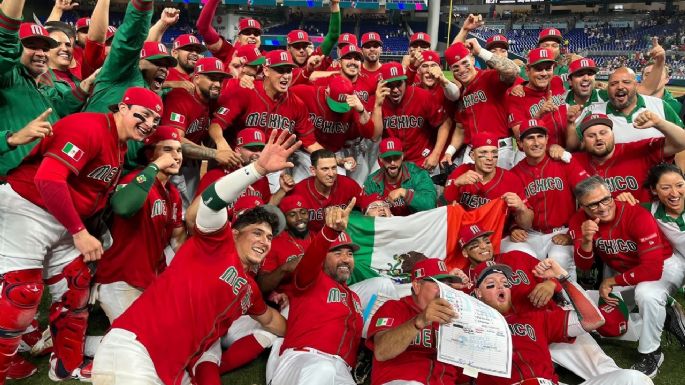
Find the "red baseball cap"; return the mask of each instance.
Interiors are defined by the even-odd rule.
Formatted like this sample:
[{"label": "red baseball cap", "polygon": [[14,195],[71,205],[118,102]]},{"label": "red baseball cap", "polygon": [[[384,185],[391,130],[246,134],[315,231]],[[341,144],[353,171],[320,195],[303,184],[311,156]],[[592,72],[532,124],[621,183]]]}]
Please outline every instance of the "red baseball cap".
[{"label": "red baseball cap", "polygon": [[440,64],[441,62],[440,56],[436,51],[430,50],[425,50],[421,52],[421,54],[424,60],[424,62],[434,62]]},{"label": "red baseball cap", "polygon": [[613,129],[613,122],[606,114],[594,113],[595,114],[590,114],[584,117],[579,126],[578,129],[581,134],[587,129],[592,126],[597,125],[603,125],[612,129]]},{"label": "red baseball cap", "polygon": [[305,42],[309,43],[309,37],[307,32],[302,30],[297,29],[299,30],[293,30],[288,33],[286,37],[287,43],[289,45],[294,44],[300,42]]},{"label": "red baseball cap", "polygon": [[371,42],[377,42],[381,44],[382,45],[383,43],[381,39],[379,34],[376,32],[368,32],[364,34],[363,34],[361,38],[361,42],[362,48],[366,43]]},{"label": "red baseball cap", "polygon": [[110,42],[111,40],[114,36],[117,31],[117,28],[113,26],[108,26],[106,33],[106,42]]},{"label": "red baseball cap", "polygon": [[459,245],[463,248],[477,238],[484,236],[488,236],[493,234],[493,231],[488,231],[482,230],[477,224],[474,224],[461,227],[459,233]]},{"label": "red baseball cap", "polygon": [[246,128],[238,132],[236,139],[236,146],[245,147],[256,147],[263,148],[265,145],[265,135],[263,131],[257,128]]},{"label": "red baseball cap", "polygon": [[175,127],[167,126],[158,126],[154,132],[151,135],[144,139],[144,145],[153,145],[166,140],[173,140],[180,141],[181,139],[177,129]]},{"label": "red baseball cap", "polygon": [[275,50],[267,52],[265,57],[265,61],[264,65],[268,67],[286,66],[297,67],[293,61],[292,57],[290,53],[284,50]]},{"label": "red baseball cap", "polygon": [[444,53],[448,66],[451,66],[456,63],[470,55],[470,51],[462,42],[458,42],[451,45],[446,49]]},{"label": "red baseball cap", "polygon": [[349,55],[354,55],[358,57],[360,61],[363,61],[363,54],[360,48],[355,45],[351,44],[349,44],[340,49],[340,58],[343,58]]},{"label": "red baseball cap", "polygon": [[426,280],[432,278],[439,281],[446,281],[456,283],[462,282],[461,278],[454,275],[449,274],[446,263],[442,260],[437,258],[426,258],[414,264],[411,273],[411,281],[420,280]]},{"label": "red baseball cap", "polygon": [[279,205],[280,210],[285,214],[292,210],[306,209],[310,209],[309,208],[302,196],[295,194],[291,194],[285,196],[281,201]]},{"label": "red baseball cap", "polygon": [[381,195],[377,193],[373,193],[368,195],[364,194],[359,197],[358,205],[363,213],[366,213],[370,205],[374,203],[379,201],[387,203],[387,202]]},{"label": "red baseball cap", "polygon": [[343,230],[339,235],[331,244],[328,251],[332,251],[339,248],[344,247],[350,247],[354,253],[360,249],[358,245],[354,243],[348,234]]},{"label": "red baseball cap", "polygon": [[424,32],[417,32],[413,34],[412,34],[410,38],[410,45],[416,42],[422,41],[430,44],[431,40],[431,39],[430,35]]},{"label": "red baseball cap", "polygon": [[492,260],[491,260],[480,263],[474,269],[474,274],[476,278],[476,286],[477,288],[488,275],[496,273],[500,273],[504,275],[509,280],[511,280],[513,273],[511,268],[507,265],[503,264],[499,264]]},{"label": "red baseball cap", "polygon": [[78,33],[81,29],[85,29],[89,28],[91,22],[91,18],[87,17],[82,17],[77,20],[75,25],[76,29]]},{"label": "red baseball cap", "polygon": [[207,50],[206,46],[195,36],[192,34],[182,34],[177,37],[174,41],[172,46],[175,50],[179,49],[192,50],[199,52],[203,52]]},{"label": "red baseball cap", "polygon": [[608,337],[617,337],[626,333],[628,329],[629,310],[627,306],[620,296],[615,295],[613,292],[608,295],[618,300],[618,304],[615,306],[607,304],[600,296],[598,304],[598,308],[605,320],[605,324],[596,330],[601,336]]},{"label": "red baseball cap", "polygon": [[498,147],[498,138],[495,134],[486,132],[480,132],[472,137],[471,142],[471,146],[474,150],[481,147],[487,146],[491,146]]},{"label": "red baseball cap", "polygon": [[19,39],[23,45],[32,41],[42,41],[48,44],[50,48],[54,48],[59,45],[56,40],[50,37],[48,32],[46,28],[40,25],[33,23],[21,23],[19,30]]},{"label": "red baseball cap", "polygon": [[555,61],[554,54],[551,49],[545,48],[536,48],[531,50],[528,54],[528,65],[533,66],[545,62],[550,62],[554,63]]},{"label": "red baseball cap", "polygon": [[593,59],[589,58],[580,58],[571,62],[569,66],[569,71],[568,76],[571,76],[577,72],[584,70],[589,70],[596,74],[598,72],[598,68],[595,63]]},{"label": "red baseball cap", "polygon": [[346,101],[348,95],[354,94],[354,87],[350,80],[344,76],[340,75],[338,76],[333,76],[330,80],[328,86],[330,90],[326,99],[327,104],[332,111],[339,113],[347,113],[351,108]]},{"label": "red baseball cap", "polygon": [[494,35],[487,39],[485,47],[488,50],[496,46],[503,46],[504,49],[508,50],[509,48],[509,42],[506,36],[499,34],[498,35]]},{"label": "red baseball cap", "polygon": [[251,209],[255,207],[264,205],[265,204],[262,198],[257,196],[245,195],[238,198],[235,202],[233,206],[233,219],[236,220],[240,213],[246,210]]},{"label": "red baseball cap", "polygon": [[177,61],[174,57],[170,55],[165,45],[162,43],[154,41],[145,41],[140,53],[140,58],[150,61],[157,65],[168,68],[177,66]]},{"label": "red baseball cap", "polygon": [[343,45],[347,44],[351,44],[356,46],[358,43],[357,36],[351,33],[344,33],[339,36],[337,44],[339,48]]},{"label": "red baseball cap", "polygon": [[265,61],[265,58],[257,46],[253,44],[247,44],[243,45],[240,45],[236,50],[234,55],[237,57],[242,57],[245,61],[245,65],[256,66],[263,65]]},{"label": "red baseball cap", "polygon": [[256,19],[248,18],[244,18],[239,20],[239,32],[237,33],[241,34],[244,30],[252,29],[257,30],[261,35],[262,31],[261,24]]},{"label": "red baseball cap", "polygon": [[400,63],[396,62],[389,62],[381,65],[381,78],[386,82],[392,82],[402,80],[406,80],[407,78],[404,67]]},{"label": "red baseball cap", "polygon": [[149,109],[161,115],[163,112],[163,103],[161,97],[151,90],[141,87],[130,87],[125,92],[122,98],[121,102],[128,105],[138,105]]},{"label": "red baseball cap", "polygon": [[403,155],[403,145],[399,138],[390,137],[382,140],[379,145],[379,157],[384,158],[392,156],[398,156]]},{"label": "red baseball cap", "polygon": [[222,61],[214,57],[205,57],[197,60],[194,69],[194,74],[219,74],[229,76],[229,75],[226,71]]},{"label": "red baseball cap", "polygon": [[523,139],[526,135],[535,131],[542,131],[546,134],[548,133],[548,129],[544,125],[542,121],[535,119],[529,119],[522,122],[519,129],[520,133],[520,138]]},{"label": "red baseball cap", "polygon": [[538,44],[539,44],[546,40],[554,40],[561,44],[563,39],[562,40],[562,35],[560,31],[558,29],[554,28],[547,28],[542,30],[539,34],[538,40]]}]

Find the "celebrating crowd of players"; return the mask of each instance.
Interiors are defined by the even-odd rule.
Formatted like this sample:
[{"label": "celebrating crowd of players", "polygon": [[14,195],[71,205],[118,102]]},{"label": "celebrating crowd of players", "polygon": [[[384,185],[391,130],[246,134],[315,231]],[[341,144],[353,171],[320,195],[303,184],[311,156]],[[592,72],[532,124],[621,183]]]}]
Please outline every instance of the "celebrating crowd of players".
[{"label": "celebrating crowd of players", "polygon": [[[219,0],[207,0],[196,25],[200,35],[177,36],[170,51],[160,42],[165,31],[179,20],[179,10],[167,7],[152,25],[153,0],[131,0],[119,29],[108,26],[110,0],[98,0],[91,16],[71,26],[59,20],[76,3],[58,0],[45,26],[21,22],[25,0],[4,0],[0,6],[0,178],[0,383],[33,375],[37,369],[22,355],[50,353],[49,378],[54,381],[77,379],[102,384],[220,384],[220,375],[246,364],[271,347],[266,376],[270,384],[363,384],[370,368],[370,384],[558,384],[553,362],[566,368],[590,384],[649,384],[665,358],[660,348],[662,331],[670,332],[685,350],[685,315],[673,296],[685,279],[685,138],[680,105],[666,89],[665,51],[654,38],[649,69],[639,84],[632,68],[616,68],[605,85],[595,81],[597,67],[591,58],[559,54],[563,35],[555,28],[544,29],[523,67],[507,58],[508,39],[496,34],[483,47],[467,34],[483,25],[481,17],[469,15],[456,39],[442,54],[432,51],[428,33],[413,33],[404,61],[380,63],[383,41],[379,33],[342,34],[339,0],[330,1],[330,27],[321,45],[314,49],[305,30],[287,33],[287,50],[260,50],[261,24],[253,18],[240,19],[236,41],[228,42],[211,25]],[[508,217],[499,252],[493,247],[493,230],[472,225],[457,230],[465,269],[447,268],[442,256],[405,251],[410,285],[399,285],[385,276],[348,285],[358,247],[345,231],[351,215],[406,216],[450,203],[473,211],[498,198],[506,202]],[[472,294],[504,315],[511,328],[514,351],[511,378],[465,377],[459,368],[436,361],[436,331],[459,315],[440,297],[433,278]],[[629,369],[620,369],[589,334],[638,341],[638,361]],[[86,336],[90,305],[98,302],[112,324],[105,337]],[[49,328],[41,334],[36,315],[46,285],[50,293]],[[587,292],[576,283],[595,269],[596,283],[585,281]],[[436,186],[437,175],[450,169],[446,182]],[[452,72],[454,81],[444,77],[443,64]],[[379,296],[388,300],[379,307],[373,303]]]}]

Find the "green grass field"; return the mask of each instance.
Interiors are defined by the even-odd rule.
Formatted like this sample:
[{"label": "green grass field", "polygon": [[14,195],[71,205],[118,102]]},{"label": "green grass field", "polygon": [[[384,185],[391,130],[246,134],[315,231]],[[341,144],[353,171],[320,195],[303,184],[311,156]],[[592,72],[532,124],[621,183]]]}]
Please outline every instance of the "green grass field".
[{"label": "green grass field", "polygon": [[[654,382],[657,385],[685,385],[685,366],[683,362],[685,358],[685,353],[676,340],[665,332],[662,341],[662,349],[665,355],[665,360]],[[222,384],[239,385],[250,385],[254,384],[265,385],[265,371],[268,352],[264,352],[259,358],[249,365],[222,377]],[[637,358],[636,343],[611,340],[600,340],[600,344],[608,355],[614,358],[617,364],[623,368],[628,368]],[[14,381],[9,380],[7,384],[28,385],[48,385],[55,384],[47,378],[48,366],[48,357],[30,358],[30,360],[38,365],[39,371],[33,376],[27,379]],[[101,309],[97,308],[91,313],[89,333],[93,335],[103,334],[108,325],[107,319]],[[580,384],[581,379],[560,367],[558,371],[561,381],[569,385]],[[47,310],[41,312],[41,323],[46,323]],[[681,303],[685,303],[682,292],[676,296]],[[45,296],[41,309],[47,309],[47,300]],[[67,381],[66,383],[79,383],[76,381]],[[174,349],[170,344],[169,348]]]}]

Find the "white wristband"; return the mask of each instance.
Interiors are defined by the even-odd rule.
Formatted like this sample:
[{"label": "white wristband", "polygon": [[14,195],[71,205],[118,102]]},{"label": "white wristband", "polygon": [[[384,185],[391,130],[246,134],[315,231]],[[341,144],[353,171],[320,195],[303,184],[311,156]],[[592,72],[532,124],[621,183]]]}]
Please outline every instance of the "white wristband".
[{"label": "white wristband", "polygon": [[477,56],[486,62],[491,60],[494,55],[494,54],[486,49],[484,49],[482,48]]},{"label": "white wristband", "polygon": [[445,153],[451,156],[452,156],[456,153],[457,149],[453,145],[449,145],[445,151]]},{"label": "white wristband", "polygon": [[561,160],[565,163],[570,163],[570,162],[572,158],[572,154],[570,152],[566,151],[564,151],[561,157]]}]

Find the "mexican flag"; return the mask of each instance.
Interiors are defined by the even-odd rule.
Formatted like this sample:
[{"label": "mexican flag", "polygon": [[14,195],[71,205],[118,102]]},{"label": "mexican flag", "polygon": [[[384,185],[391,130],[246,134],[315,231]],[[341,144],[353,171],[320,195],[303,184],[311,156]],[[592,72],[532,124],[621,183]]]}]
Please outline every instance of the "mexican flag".
[{"label": "mexican flag", "polygon": [[173,111],[170,115],[170,120],[174,122],[177,122],[182,124],[185,123],[185,116],[181,114],[174,112]]},{"label": "mexican flag", "polygon": [[507,207],[503,200],[496,199],[475,210],[466,211],[459,205],[445,206],[403,217],[376,218],[353,213],[346,230],[354,242],[360,246],[360,250],[354,253],[355,267],[350,284],[378,276],[387,276],[399,283],[407,283],[413,262],[414,252],[422,253],[428,257],[444,259],[449,268],[465,268],[467,263],[458,244],[459,229],[463,226],[477,224],[484,230],[494,231],[492,238],[496,254],[499,250],[499,246],[507,214]]}]

